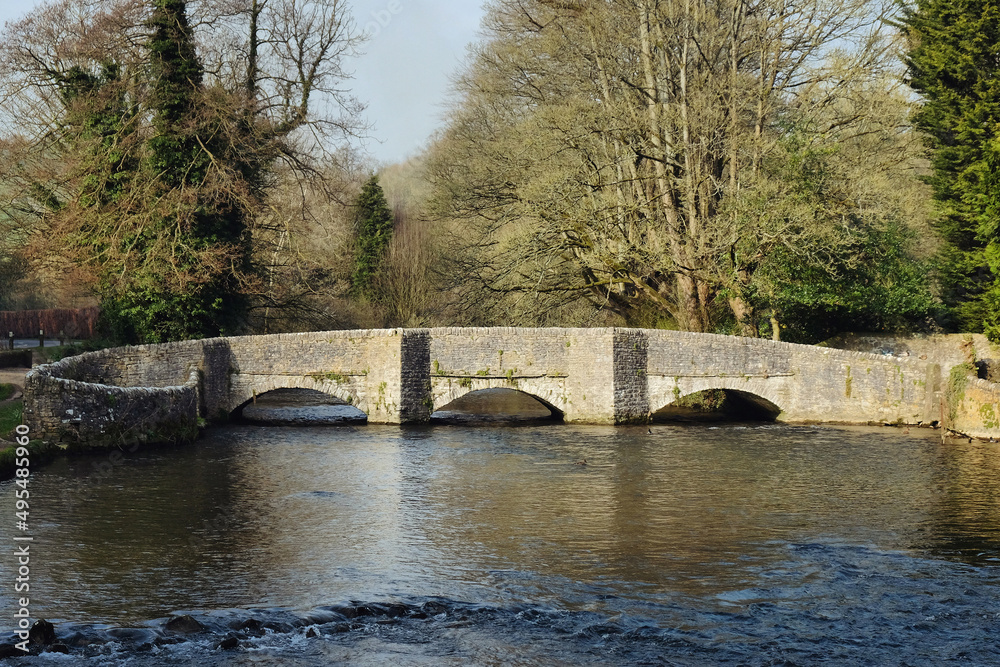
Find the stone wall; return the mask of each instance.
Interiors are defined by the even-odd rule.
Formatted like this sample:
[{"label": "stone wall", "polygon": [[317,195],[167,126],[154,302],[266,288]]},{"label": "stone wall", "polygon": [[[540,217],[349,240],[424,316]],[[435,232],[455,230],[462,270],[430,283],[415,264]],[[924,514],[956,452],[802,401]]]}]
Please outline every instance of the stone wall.
[{"label": "stone wall", "polygon": [[[538,398],[569,422],[618,423],[645,421],[655,411],[688,394],[708,389],[726,389],[773,407],[783,421],[928,424],[942,419],[942,375],[938,365],[921,360],[745,338],[653,330],[609,329],[438,328],[434,329],[345,331],[224,338],[124,348],[86,354],[32,370],[26,382],[26,419],[33,430],[85,447],[126,440],[189,438],[200,420],[221,421],[259,395],[278,388],[311,388],[336,396],[365,412],[373,423],[419,422],[466,393],[499,386],[516,389]],[[963,416],[979,410],[960,408]]]},{"label": "stone wall", "polygon": [[987,439],[1000,440],[1000,385],[976,378],[954,376],[949,383],[947,410],[945,425],[949,430],[972,437]]},{"label": "stone wall", "polygon": [[822,345],[833,348],[871,353],[880,356],[909,358],[939,365],[946,376],[952,367],[968,362],[971,357],[977,360],[990,360],[1000,355],[982,334],[910,334],[888,335],[873,333],[844,333],[827,341]]},{"label": "stone wall", "polygon": [[779,420],[799,422],[880,423],[928,424],[940,420],[940,372],[937,366],[922,361],[758,339],[665,331],[649,331],[649,382],[650,410],[655,411],[690,393],[712,389],[738,391],[765,399],[780,411]]},{"label": "stone wall", "polygon": [[46,439],[61,442],[74,449],[102,448],[120,446],[138,442],[190,441],[197,436],[199,420],[199,372],[195,367],[188,368],[183,382],[173,386],[157,386],[124,387],[102,382],[122,375],[122,369],[129,356],[119,349],[86,354],[34,369],[25,378],[24,401],[24,420],[33,434],[39,434]]}]

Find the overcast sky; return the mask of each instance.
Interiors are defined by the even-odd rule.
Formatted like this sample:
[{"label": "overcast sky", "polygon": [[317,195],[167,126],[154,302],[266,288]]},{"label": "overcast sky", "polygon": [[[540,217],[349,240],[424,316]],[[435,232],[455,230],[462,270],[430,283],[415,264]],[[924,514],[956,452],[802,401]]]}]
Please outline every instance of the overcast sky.
[{"label": "overcast sky", "polygon": [[[370,31],[372,38],[363,48],[365,54],[348,65],[356,73],[352,86],[357,97],[368,104],[367,117],[374,126],[365,148],[377,159],[387,163],[400,161],[417,152],[441,123],[450,77],[459,67],[465,55],[465,47],[475,39],[483,13],[480,0],[351,0],[358,27]],[[0,0],[0,23],[20,18],[38,3],[31,0]]]}]

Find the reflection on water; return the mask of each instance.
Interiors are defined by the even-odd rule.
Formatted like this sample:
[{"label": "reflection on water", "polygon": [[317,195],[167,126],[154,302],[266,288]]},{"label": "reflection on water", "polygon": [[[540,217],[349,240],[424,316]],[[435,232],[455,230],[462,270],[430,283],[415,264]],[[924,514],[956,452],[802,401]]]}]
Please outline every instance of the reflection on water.
[{"label": "reflection on water", "polygon": [[934,503],[931,510],[934,542],[937,550],[973,563],[983,562],[1000,564],[1000,540],[997,535],[997,526],[1000,521],[1000,443],[950,442],[936,449],[933,478],[929,482],[934,491]]},{"label": "reflection on water", "polygon": [[862,633],[856,626],[835,628],[848,610],[902,639],[920,619],[898,616],[907,605],[936,605],[974,588],[981,597],[968,603],[984,618],[1000,613],[996,564],[1000,559],[1000,445],[981,443],[941,446],[937,433],[888,429],[719,426],[598,427],[551,425],[511,429],[495,427],[223,428],[193,446],[139,451],[95,473],[106,457],[63,461],[35,474],[32,493],[39,561],[32,571],[35,615],[55,620],[132,624],[180,610],[273,607],[305,609],[348,600],[444,598],[503,609],[526,604],[609,619],[635,617],[713,637],[746,633],[752,618],[760,641],[775,641],[792,623],[811,633]]}]

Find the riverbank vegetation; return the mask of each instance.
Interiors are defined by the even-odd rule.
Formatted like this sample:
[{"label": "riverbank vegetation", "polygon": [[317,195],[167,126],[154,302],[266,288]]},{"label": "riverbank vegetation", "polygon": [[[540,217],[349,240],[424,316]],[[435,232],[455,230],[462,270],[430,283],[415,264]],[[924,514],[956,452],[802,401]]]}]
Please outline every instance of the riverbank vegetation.
[{"label": "riverbank vegetation", "polygon": [[101,304],[103,334],[116,342],[145,342],[243,332],[446,324],[663,327],[813,342],[846,330],[911,331],[962,329],[998,336],[996,210],[992,204],[994,72],[979,34],[1000,34],[994,13],[970,9],[967,18],[942,1],[822,0],[788,3],[618,1],[604,3],[497,0],[488,6],[481,38],[458,76],[445,125],[420,155],[398,165],[372,166],[351,145],[365,130],[345,71],[361,36],[343,0],[283,0],[224,3],[214,0],[56,0],[5,31],[0,47],[8,66],[0,75],[4,98],[0,206],[5,265],[17,277],[89,290]]}]

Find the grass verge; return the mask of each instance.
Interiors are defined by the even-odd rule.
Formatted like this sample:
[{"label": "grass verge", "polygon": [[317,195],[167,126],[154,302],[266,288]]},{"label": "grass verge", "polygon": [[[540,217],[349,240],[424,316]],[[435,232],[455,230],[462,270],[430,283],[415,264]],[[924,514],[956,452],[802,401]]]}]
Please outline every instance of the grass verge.
[{"label": "grass verge", "polygon": [[[14,429],[22,423],[23,409],[23,400],[20,399],[6,404],[0,405],[0,438],[7,439],[11,439]],[[9,384],[0,384],[0,400],[10,397],[13,393],[14,387]]]}]

